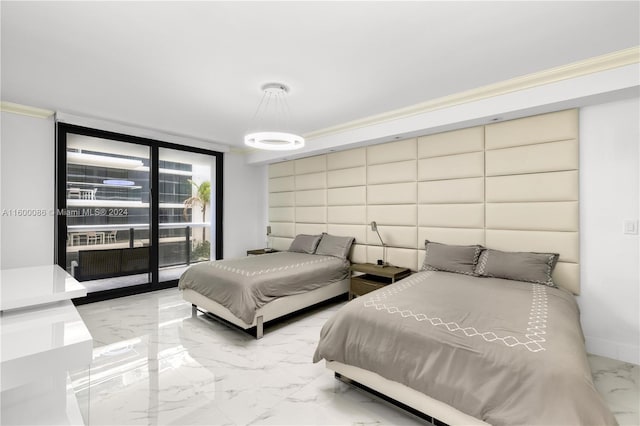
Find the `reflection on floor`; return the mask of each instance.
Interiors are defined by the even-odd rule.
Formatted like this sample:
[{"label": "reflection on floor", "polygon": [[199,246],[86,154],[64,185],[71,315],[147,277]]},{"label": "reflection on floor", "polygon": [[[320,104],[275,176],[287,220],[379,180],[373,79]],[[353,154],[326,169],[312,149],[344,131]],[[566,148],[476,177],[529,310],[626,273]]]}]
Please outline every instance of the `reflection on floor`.
[{"label": "reflection on floor", "polygon": [[[144,425],[151,424],[174,425],[245,425],[250,424],[295,425],[381,424],[394,425],[425,424],[407,414],[336,380],[323,363],[313,364],[311,360],[321,326],[344,302],[316,309],[265,329],[265,338],[257,340],[244,333],[203,317],[191,319],[191,306],[183,301],[176,288],[80,306],[79,310],[94,338],[94,358],[89,377],[86,372],[76,372],[72,378],[81,405],[90,400],[89,425]],[[622,425],[638,425],[639,367],[596,356],[589,356],[597,385]]]},{"label": "reflection on floor", "polygon": [[[110,278],[99,279],[87,281],[83,281],[82,285],[86,287],[88,292],[89,293],[126,287],[148,283],[150,279],[149,275],[145,273],[143,274],[138,274],[122,276]],[[160,268],[159,275],[159,282],[174,280],[178,280],[181,275],[189,266],[187,265],[182,265],[180,266]]]},{"label": "reflection on floor", "polygon": [[81,284],[87,288],[87,292],[89,293],[126,287],[142,284],[145,284],[149,282],[149,276],[146,272],[142,274],[136,274],[116,277],[82,281]]}]

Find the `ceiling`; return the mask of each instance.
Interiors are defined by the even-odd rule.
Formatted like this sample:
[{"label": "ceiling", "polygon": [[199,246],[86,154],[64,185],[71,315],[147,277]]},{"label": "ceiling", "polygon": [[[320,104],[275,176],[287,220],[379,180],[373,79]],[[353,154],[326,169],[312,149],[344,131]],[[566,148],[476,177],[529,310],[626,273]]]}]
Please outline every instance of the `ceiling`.
[{"label": "ceiling", "polygon": [[3,101],[107,120],[240,147],[262,95],[259,87],[272,80],[290,85],[291,129],[303,134],[490,84],[639,45],[640,41],[640,2],[587,1],[549,2],[221,2],[18,2],[1,1],[1,93]]}]

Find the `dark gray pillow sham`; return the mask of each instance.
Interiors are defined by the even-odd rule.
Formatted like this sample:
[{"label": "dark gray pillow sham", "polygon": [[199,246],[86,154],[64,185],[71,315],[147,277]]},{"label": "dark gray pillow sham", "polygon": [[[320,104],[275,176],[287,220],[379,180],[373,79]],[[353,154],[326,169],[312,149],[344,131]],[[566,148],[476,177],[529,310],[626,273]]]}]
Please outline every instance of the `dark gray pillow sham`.
[{"label": "dark gray pillow sham", "polygon": [[354,241],[354,237],[349,237],[335,236],[323,233],[317,248],[315,254],[320,255],[327,255],[342,258],[347,258],[351,247]]},{"label": "dark gray pillow sham", "polygon": [[319,243],[322,235],[316,235],[298,234],[293,241],[290,246],[288,252],[297,252],[310,254],[314,254]]},{"label": "dark gray pillow sham", "polygon": [[483,247],[479,245],[464,246],[454,245],[432,242],[425,240],[425,258],[421,270],[434,271],[442,271],[458,273],[468,275],[475,275],[475,268],[477,264],[480,253]]},{"label": "dark gray pillow sham", "polygon": [[555,253],[513,252],[507,252],[489,249],[484,249],[481,254],[475,272],[480,276],[486,277],[501,278],[547,285],[553,287],[557,287],[553,281],[551,276],[557,262],[559,255]]}]

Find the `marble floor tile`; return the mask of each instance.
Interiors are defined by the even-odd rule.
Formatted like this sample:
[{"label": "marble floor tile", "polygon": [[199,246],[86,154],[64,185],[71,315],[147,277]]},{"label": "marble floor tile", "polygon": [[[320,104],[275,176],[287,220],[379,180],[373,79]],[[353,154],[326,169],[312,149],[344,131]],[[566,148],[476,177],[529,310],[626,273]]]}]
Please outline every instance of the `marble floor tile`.
[{"label": "marble floor tile", "polygon": [[[412,425],[424,422],[364,392],[336,380],[323,363],[313,364],[312,359],[322,324],[346,302],[337,302],[308,311],[266,327],[264,339],[256,340],[248,334],[203,315],[192,318],[190,303],[183,301],[177,288],[78,306],[78,310],[94,338],[94,358],[90,369],[72,373],[73,386],[81,406],[88,406],[88,423],[92,425],[334,425]],[[589,355],[596,386],[622,425],[638,424],[638,366]]]},{"label": "marble floor tile", "polygon": [[604,398],[610,408],[621,426],[625,425],[634,426],[640,425],[640,417],[639,413],[640,405],[640,366],[594,355],[589,355],[588,359],[590,364],[596,388]]}]

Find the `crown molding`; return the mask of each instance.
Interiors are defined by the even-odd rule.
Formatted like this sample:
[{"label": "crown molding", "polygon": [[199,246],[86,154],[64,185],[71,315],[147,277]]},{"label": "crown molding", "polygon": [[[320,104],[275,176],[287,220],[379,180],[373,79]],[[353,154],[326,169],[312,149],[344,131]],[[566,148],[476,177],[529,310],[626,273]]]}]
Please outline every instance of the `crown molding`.
[{"label": "crown molding", "polygon": [[38,118],[46,119],[53,116],[55,112],[51,110],[43,109],[25,105],[14,103],[2,101],[0,104],[0,109],[2,112],[6,112]]},{"label": "crown molding", "polygon": [[61,111],[56,111],[56,121],[64,123],[98,129],[111,132],[126,134],[139,137],[153,139],[188,146],[223,152],[229,152],[229,145],[189,135],[173,132],[166,130],[145,127],[130,123],[112,120],[106,120],[101,118],[85,115],[78,115]]},{"label": "crown molding", "polygon": [[538,72],[446,96],[406,107],[371,116],[311,132],[304,135],[305,139],[312,139],[353,129],[364,127],[458,105],[481,100],[531,88],[604,71],[633,64],[640,63],[640,45],[630,48]]}]

